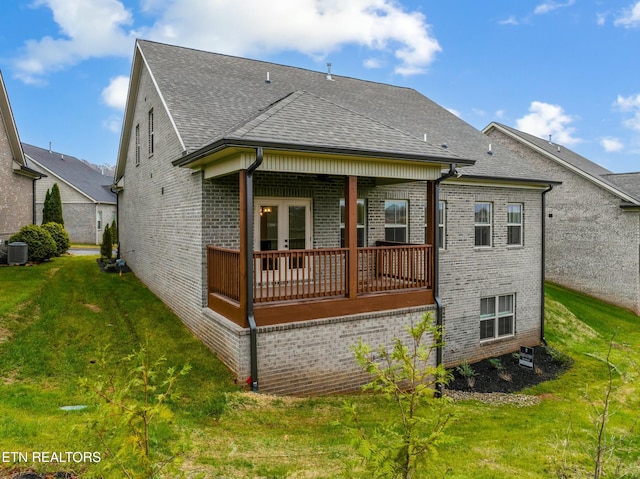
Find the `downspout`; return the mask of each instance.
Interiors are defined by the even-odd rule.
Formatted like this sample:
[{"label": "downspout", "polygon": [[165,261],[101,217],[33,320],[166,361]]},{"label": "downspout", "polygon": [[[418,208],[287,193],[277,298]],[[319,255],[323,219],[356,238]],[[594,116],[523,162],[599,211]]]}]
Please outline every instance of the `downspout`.
[{"label": "downspout", "polygon": [[[433,270],[434,274],[433,281],[433,290],[434,300],[436,304],[436,326],[443,329],[443,307],[441,298],[439,296],[439,250],[440,246],[439,241],[439,190],[441,182],[457,174],[456,164],[451,162],[449,171],[434,181],[434,222],[433,229],[434,233],[433,260]],[[440,344],[436,349],[436,366],[440,366],[443,362],[443,354],[442,347]],[[436,387],[438,397],[442,397],[443,393],[443,383],[437,382]]]},{"label": "downspout", "polygon": [[36,224],[37,222],[36,207],[36,181],[40,178],[36,178],[32,179],[32,224]]},{"label": "downspout", "polygon": [[251,379],[251,388],[253,392],[258,392],[258,375],[257,352],[257,329],[254,314],[253,280],[254,272],[253,251],[254,253],[253,242],[254,235],[253,228],[253,174],[263,161],[263,149],[259,146],[256,150],[256,160],[247,168],[246,181],[246,209],[245,216],[247,224],[246,227],[246,242],[245,246],[247,267],[246,281],[247,309],[247,319],[250,330],[250,357]]},{"label": "downspout", "polygon": [[540,310],[541,312],[541,341],[546,347],[547,343],[545,336],[545,285],[546,243],[546,194],[550,192],[553,189],[553,185],[549,185],[547,189],[542,192],[542,208],[541,229],[542,227],[541,236],[541,292],[540,290],[541,298]]}]

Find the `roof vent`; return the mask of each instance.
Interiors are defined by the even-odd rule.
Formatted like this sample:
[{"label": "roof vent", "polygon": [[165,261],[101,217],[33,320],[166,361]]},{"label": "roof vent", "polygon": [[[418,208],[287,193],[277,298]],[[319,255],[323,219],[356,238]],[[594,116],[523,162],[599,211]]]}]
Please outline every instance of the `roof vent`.
[{"label": "roof vent", "polygon": [[266,76],[265,83],[270,84],[271,82],[270,77],[270,73],[268,72],[267,71]]},{"label": "roof vent", "polygon": [[427,142],[428,140],[428,138],[427,133],[424,133],[424,142]]},{"label": "roof vent", "polygon": [[560,153],[561,151],[561,149],[559,145],[557,147],[557,152]]},{"label": "roof vent", "polygon": [[492,146],[491,142],[490,144],[489,142],[488,152],[486,152],[490,155],[493,155]]},{"label": "roof vent", "polygon": [[332,77],[331,72],[332,63],[327,63],[327,77],[326,75],[327,80],[332,81],[334,81]]},{"label": "roof vent", "polygon": [[444,143],[440,145],[442,146],[441,147],[445,149],[449,148],[448,147],[448,144]]},{"label": "roof vent", "polygon": [[552,136],[553,135],[549,134],[549,138],[548,143],[551,144],[552,144]]}]

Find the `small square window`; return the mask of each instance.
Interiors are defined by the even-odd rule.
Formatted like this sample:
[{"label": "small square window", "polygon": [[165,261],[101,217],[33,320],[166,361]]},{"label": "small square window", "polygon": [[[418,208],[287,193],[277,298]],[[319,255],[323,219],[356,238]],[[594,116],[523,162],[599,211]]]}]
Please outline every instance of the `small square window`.
[{"label": "small square window", "polygon": [[480,307],[480,340],[489,340],[513,335],[515,330],[515,294],[509,294],[492,297],[481,298]]}]

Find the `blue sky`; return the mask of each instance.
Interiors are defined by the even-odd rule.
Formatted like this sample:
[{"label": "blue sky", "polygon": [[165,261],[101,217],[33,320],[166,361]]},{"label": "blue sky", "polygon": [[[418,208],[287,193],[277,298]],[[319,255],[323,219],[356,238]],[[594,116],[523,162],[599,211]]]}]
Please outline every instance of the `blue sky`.
[{"label": "blue sky", "polygon": [[46,147],[99,164],[115,164],[135,37],[324,71],[329,61],[335,74],[412,87],[480,129],[494,120],[559,143],[615,172],[640,171],[640,0],[272,0],[25,0],[0,2],[0,63],[21,139],[36,146]]}]

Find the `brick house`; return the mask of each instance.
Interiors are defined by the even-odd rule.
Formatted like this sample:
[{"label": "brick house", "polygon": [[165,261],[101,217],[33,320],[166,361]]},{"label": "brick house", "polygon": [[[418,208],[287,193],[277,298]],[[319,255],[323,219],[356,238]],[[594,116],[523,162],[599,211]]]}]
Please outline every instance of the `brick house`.
[{"label": "brick house", "polygon": [[73,156],[23,143],[23,150],[31,165],[37,170],[43,173],[47,177],[37,183],[35,193],[36,221],[41,224],[46,193],[57,182],[60,192],[63,210],[64,225],[72,242],[87,244],[101,244],[104,226],[111,223],[117,216],[116,194],[111,191],[112,178],[102,174],[84,162]]},{"label": "brick house", "polygon": [[426,311],[445,324],[447,343],[436,359],[452,365],[464,360],[474,361],[538,344],[542,335],[542,201],[551,181],[505,149],[492,148],[484,135],[415,90],[274,64],[139,40],[136,44],[115,178],[119,198],[121,254],[138,277],[155,293],[222,359],[243,383],[247,377],[255,389],[278,394],[308,394],[352,390],[366,380],[353,361],[350,347],[360,338],[371,344],[389,343]]},{"label": "brick house", "polygon": [[35,171],[27,161],[24,155],[3,78],[0,71],[0,210],[0,252],[5,251],[6,242],[12,234],[16,233],[22,226],[35,223],[34,210],[34,195],[35,183],[42,175]]},{"label": "brick house", "polygon": [[546,263],[547,279],[576,290],[581,291],[640,314],[640,172],[615,174],[603,167],[550,140],[536,137],[498,123],[491,123],[484,130],[492,142],[501,144],[526,160],[532,166],[563,182],[547,195]]}]

